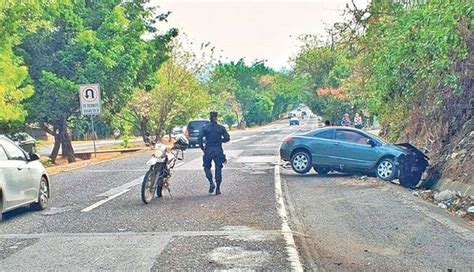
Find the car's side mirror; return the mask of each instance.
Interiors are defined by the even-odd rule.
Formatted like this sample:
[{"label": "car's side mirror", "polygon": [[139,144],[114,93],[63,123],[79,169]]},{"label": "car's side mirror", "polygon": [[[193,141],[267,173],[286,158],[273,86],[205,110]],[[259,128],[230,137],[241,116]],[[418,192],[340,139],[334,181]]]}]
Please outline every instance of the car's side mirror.
[{"label": "car's side mirror", "polygon": [[371,146],[371,147],[375,147],[376,145],[375,141],[371,139],[368,139],[367,142],[367,144]]},{"label": "car's side mirror", "polygon": [[40,159],[40,156],[36,153],[30,153],[29,156],[29,160],[27,161],[35,161]]}]

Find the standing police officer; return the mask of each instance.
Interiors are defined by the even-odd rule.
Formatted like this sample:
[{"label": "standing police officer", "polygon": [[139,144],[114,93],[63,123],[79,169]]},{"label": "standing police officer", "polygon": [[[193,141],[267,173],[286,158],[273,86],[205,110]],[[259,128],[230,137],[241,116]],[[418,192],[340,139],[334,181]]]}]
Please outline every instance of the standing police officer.
[{"label": "standing police officer", "polygon": [[[203,165],[205,173],[210,185],[209,194],[215,192],[216,196],[220,194],[220,187],[222,180],[222,173],[223,163],[226,161],[222,146],[222,143],[229,142],[230,136],[224,127],[217,123],[218,116],[218,112],[210,112],[210,123],[204,126],[199,135],[199,144],[204,153],[203,158]],[[211,168],[211,162],[214,161],[215,171],[215,176],[216,186],[214,183]],[[205,137],[205,146],[203,140]]]}]

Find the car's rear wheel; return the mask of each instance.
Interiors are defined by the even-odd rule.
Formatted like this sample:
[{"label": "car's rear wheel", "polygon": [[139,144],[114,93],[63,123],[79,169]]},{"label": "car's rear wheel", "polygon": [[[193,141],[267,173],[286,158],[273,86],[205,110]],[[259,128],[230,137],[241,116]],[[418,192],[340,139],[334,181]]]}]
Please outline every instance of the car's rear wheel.
[{"label": "car's rear wheel", "polygon": [[376,173],[377,177],[385,181],[390,181],[394,179],[397,173],[397,168],[395,164],[393,159],[389,158],[383,158],[377,165],[376,169]]},{"label": "car's rear wheel", "polygon": [[50,190],[49,185],[47,180],[44,176],[41,178],[39,190],[37,203],[34,204],[34,208],[37,210],[43,210],[47,208],[49,203],[50,197]]},{"label": "car's rear wheel", "polygon": [[330,169],[327,167],[321,167],[315,166],[314,169],[319,175],[327,175],[329,173]]},{"label": "car's rear wheel", "polygon": [[304,174],[310,171],[311,167],[312,167],[310,155],[305,151],[300,151],[298,152],[297,152],[292,156],[291,161],[292,169],[296,172],[300,174]]}]

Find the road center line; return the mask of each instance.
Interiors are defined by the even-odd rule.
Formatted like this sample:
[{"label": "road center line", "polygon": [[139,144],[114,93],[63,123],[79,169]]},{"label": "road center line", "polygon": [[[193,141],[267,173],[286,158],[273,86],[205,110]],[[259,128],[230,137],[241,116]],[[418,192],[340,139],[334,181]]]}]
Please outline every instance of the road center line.
[{"label": "road center line", "polygon": [[114,195],[107,197],[107,198],[97,202],[90,206],[80,211],[82,212],[88,212],[98,207],[115,198],[129,191],[130,191],[130,189],[126,189],[126,190],[120,192]]},{"label": "road center line", "polygon": [[246,136],[242,137],[242,138],[231,141],[230,143],[235,143],[246,140],[250,138],[249,136]]}]

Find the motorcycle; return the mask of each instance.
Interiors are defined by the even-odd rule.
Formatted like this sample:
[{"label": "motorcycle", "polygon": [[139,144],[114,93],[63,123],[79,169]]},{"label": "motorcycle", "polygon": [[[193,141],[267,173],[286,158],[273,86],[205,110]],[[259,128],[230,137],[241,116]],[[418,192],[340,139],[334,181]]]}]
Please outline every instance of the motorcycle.
[{"label": "motorcycle", "polygon": [[151,203],[155,197],[155,196],[159,198],[163,196],[163,190],[167,190],[171,194],[169,180],[171,176],[171,171],[176,165],[176,161],[184,159],[184,151],[189,145],[189,143],[184,135],[179,135],[172,147],[167,147],[166,145],[159,143],[154,143],[154,152],[151,158],[145,163],[150,167],[145,175],[142,183],[141,194],[142,201],[146,204]]}]

